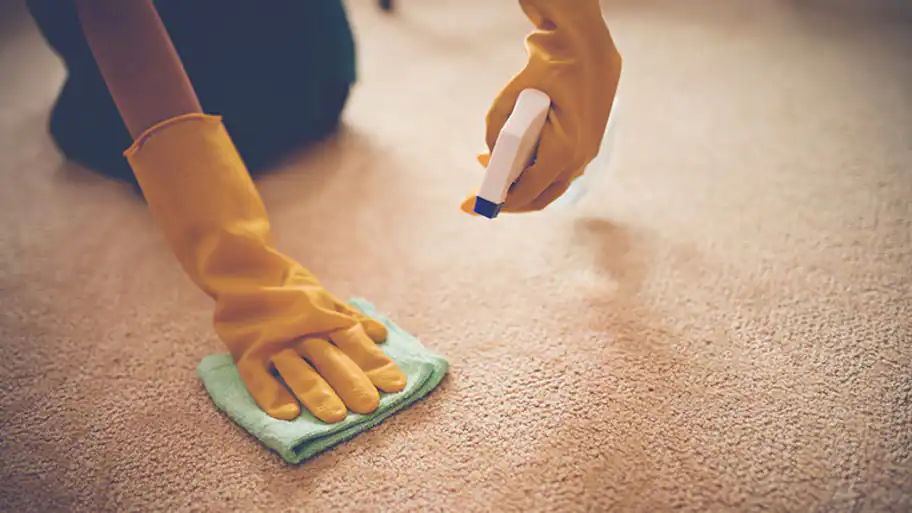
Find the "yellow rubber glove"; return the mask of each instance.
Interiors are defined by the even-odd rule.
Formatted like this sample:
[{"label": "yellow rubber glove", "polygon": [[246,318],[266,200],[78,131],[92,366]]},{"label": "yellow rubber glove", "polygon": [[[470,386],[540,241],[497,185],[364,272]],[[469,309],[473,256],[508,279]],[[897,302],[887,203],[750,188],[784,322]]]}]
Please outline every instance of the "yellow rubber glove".
[{"label": "yellow rubber glove", "polygon": [[[363,415],[379,407],[379,391],[394,392],[403,390],[407,378],[376,344],[386,339],[387,329],[376,320],[370,319],[329,293],[310,272],[272,247],[269,219],[256,188],[219,116],[189,114],[168,120],[146,131],[125,153],[137,178],[152,213],[183,268],[195,284],[215,300],[214,329],[232,353],[244,383],[257,403],[272,417],[291,421],[301,413],[297,398],[314,416],[328,423],[344,420],[348,409]],[[275,377],[275,370],[287,387]]]},{"label": "yellow rubber glove", "polygon": [[[552,98],[551,111],[541,133],[535,163],[522,173],[507,195],[501,211],[518,213],[541,210],[562,195],[597,155],[611,111],[620,76],[622,61],[602,16],[598,0],[519,0],[521,7],[536,28],[527,38],[528,62],[496,97],[486,117],[488,152],[479,156],[479,162],[485,167],[498,135],[513,108],[519,93],[526,88],[539,89]],[[461,210],[472,214],[476,197],[473,193],[462,203]]]}]

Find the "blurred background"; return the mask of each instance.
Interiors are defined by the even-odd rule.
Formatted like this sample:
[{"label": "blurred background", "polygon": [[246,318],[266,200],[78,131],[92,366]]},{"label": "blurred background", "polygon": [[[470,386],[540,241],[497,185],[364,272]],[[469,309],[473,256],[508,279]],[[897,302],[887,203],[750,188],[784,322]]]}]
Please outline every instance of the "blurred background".
[{"label": "blurred background", "polygon": [[[912,511],[912,3],[900,0],[610,0],[602,8],[624,61],[617,138],[607,178],[576,207],[484,222],[459,213],[458,204],[482,179],[475,157],[484,145],[484,116],[496,94],[525,62],[523,39],[532,27],[515,1],[397,0],[388,13],[376,0],[346,0],[357,73],[355,86],[314,90],[314,66],[340,64],[307,42],[320,35],[317,2],[193,2],[197,20],[174,30],[209,33],[210,49],[193,56],[196,70],[212,64],[230,77],[196,83],[214,104],[275,71],[281,91],[251,98],[230,118],[255,120],[236,129],[254,151],[261,143],[281,146],[282,158],[258,160],[257,184],[269,210],[280,248],[306,265],[340,296],[365,296],[453,363],[451,375],[436,394],[395,418],[303,466],[289,469],[216,411],[192,371],[203,355],[224,350],[211,330],[211,304],[180,272],[118,159],[125,138],[110,110],[72,99],[75,147],[100,152],[99,168],[71,159],[51,135],[53,112],[68,75],[21,0],[0,2],[0,509],[9,511],[212,510],[723,511]],[[258,11],[277,19],[245,32],[242,15],[229,22],[216,14]],[[315,106],[328,108],[311,135],[299,133],[301,114]],[[62,19],[62,3],[43,2],[50,23]]]}]

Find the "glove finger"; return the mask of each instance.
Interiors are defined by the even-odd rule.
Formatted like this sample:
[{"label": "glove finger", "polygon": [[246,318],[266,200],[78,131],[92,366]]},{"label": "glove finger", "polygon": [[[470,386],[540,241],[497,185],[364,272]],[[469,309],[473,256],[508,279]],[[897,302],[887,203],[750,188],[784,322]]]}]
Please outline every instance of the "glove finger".
[{"label": "glove finger", "polygon": [[289,348],[280,352],[273,357],[273,364],[287,385],[298,399],[312,414],[323,422],[334,423],[344,420],[347,414],[346,406],[329,385],[294,349]]},{"label": "glove finger", "polygon": [[354,328],[335,332],[330,335],[332,342],[348,356],[368,377],[375,387],[384,392],[391,393],[400,392],[406,387],[407,379],[405,375],[385,352],[367,336],[360,324]]},{"label": "glove finger", "polygon": [[238,365],[239,374],[245,386],[257,404],[271,417],[282,420],[292,420],[298,417],[300,413],[300,406],[290,391],[263,366],[256,362],[247,362],[242,360]]},{"label": "glove finger", "polygon": [[560,133],[557,122],[549,118],[542,132],[534,163],[521,174],[516,182],[512,185],[505,198],[503,210],[516,212],[522,210],[528,210],[528,206],[548,189],[551,185],[557,181],[567,167],[567,162],[572,156],[572,147],[568,147]]},{"label": "glove finger", "polygon": [[384,324],[372,318],[366,316],[361,320],[360,325],[372,342],[377,343],[385,342],[388,338],[388,329]]},{"label": "glove finger", "polygon": [[319,373],[329,384],[350,410],[360,414],[368,414],[376,410],[379,404],[379,392],[365,373],[341,350],[326,340],[314,338],[309,338],[302,341],[297,347],[298,353],[310,362]]},{"label": "glove finger", "polygon": [[524,212],[533,212],[543,210],[566,192],[570,188],[571,182],[560,181],[555,183],[548,187],[545,191],[529,204],[524,206],[521,210],[507,210],[505,211],[513,213]]},{"label": "glove finger", "polygon": [[381,322],[368,316],[356,308],[347,303],[339,302],[336,308],[339,312],[350,316],[356,319],[364,330],[367,335],[373,342],[378,343],[386,341],[388,337],[388,328]]},{"label": "glove finger", "polygon": [[477,155],[476,160],[486,169],[488,165],[490,160],[491,154],[490,152],[486,152]]},{"label": "glove finger", "polygon": [[475,191],[464,199],[460,206],[460,208],[463,212],[471,215],[478,216],[478,214],[474,210],[478,189],[475,190]]}]

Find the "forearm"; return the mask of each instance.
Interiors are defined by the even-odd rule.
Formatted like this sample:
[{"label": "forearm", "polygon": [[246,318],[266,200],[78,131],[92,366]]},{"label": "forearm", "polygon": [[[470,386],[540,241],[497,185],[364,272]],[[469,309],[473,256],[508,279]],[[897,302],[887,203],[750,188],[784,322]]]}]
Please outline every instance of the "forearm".
[{"label": "forearm", "polygon": [[134,139],[155,124],[182,114],[202,112],[201,106],[170,38],[151,0],[76,0],[76,7],[87,41],[103,77],[125,124]]}]

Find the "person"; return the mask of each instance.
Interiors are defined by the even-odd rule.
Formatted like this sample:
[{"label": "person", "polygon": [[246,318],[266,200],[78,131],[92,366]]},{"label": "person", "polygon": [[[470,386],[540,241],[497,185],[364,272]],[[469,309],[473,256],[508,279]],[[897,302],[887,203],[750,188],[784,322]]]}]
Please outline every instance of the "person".
[{"label": "person", "polygon": [[[82,34],[54,44],[81,55],[68,60],[96,70],[97,78],[78,66],[69,70],[79,91],[69,94],[102,95],[86,90],[102,82],[128,138],[115,136],[110,113],[97,125],[75,107],[59,116],[58,125],[86,132],[67,146],[74,155],[106,154],[118,145],[158,227],[188,278],[214,300],[213,324],[216,333],[232,354],[242,380],[255,401],[269,416],[290,421],[300,415],[303,407],[325,423],[340,422],[350,411],[366,415],[378,408],[380,393],[402,391],[407,377],[377,345],[389,335],[383,324],[359,312],[324,287],[315,275],[274,247],[268,216],[244,157],[231,132],[244,139],[247,157],[259,151],[268,154],[305,133],[322,134],[335,120],[353,77],[348,63],[333,63],[352,54],[342,4],[324,0],[269,3],[268,10],[253,2],[120,0],[73,0],[72,9]],[[537,88],[551,96],[553,104],[541,136],[536,160],[510,189],[501,212],[517,213],[541,210],[560,196],[598,153],[619,79],[622,60],[603,18],[598,0],[517,0],[535,29],[526,38],[528,61],[495,97],[485,117],[487,152],[478,157],[483,166],[521,89]],[[300,90],[309,103],[296,104],[287,91],[274,100],[243,97],[256,92],[256,86],[211,97],[205,108],[156,5],[167,6],[174,33],[211,30],[208,46],[185,37],[180,39],[205,91],[218,89],[200,63],[218,59],[222,76],[258,84],[304,76],[310,85]],[[313,45],[304,61],[240,69],[290,40],[280,34],[286,8],[314,27],[326,28],[331,19],[339,34],[319,36],[324,43],[296,41]],[[278,24],[270,41],[247,41],[243,27],[221,22],[220,9],[242,10],[247,4],[251,18],[261,9],[282,15],[269,18]],[[220,46],[221,30],[237,31],[234,45]],[[282,127],[295,125],[296,118],[302,124],[295,136],[281,140]],[[470,213],[474,195],[468,193],[459,208]],[[116,165],[110,156],[101,158],[101,167]],[[259,140],[245,139],[258,131],[269,134]],[[284,113],[284,101],[294,104],[293,113]],[[181,18],[180,8],[192,12]]]}]

